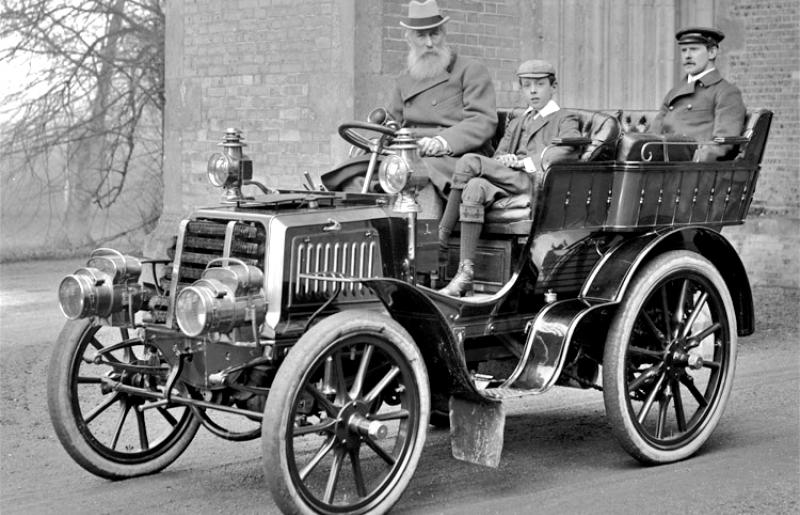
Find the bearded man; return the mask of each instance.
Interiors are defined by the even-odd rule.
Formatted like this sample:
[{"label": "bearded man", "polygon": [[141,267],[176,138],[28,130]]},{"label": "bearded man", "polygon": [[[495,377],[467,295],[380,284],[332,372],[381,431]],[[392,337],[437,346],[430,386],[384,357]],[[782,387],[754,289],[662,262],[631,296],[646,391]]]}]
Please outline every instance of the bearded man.
[{"label": "bearded man", "polygon": [[427,168],[426,172],[439,193],[443,196],[449,189],[450,181],[459,157],[466,153],[492,154],[491,140],[497,125],[496,101],[494,88],[488,69],[480,63],[462,58],[447,45],[445,26],[450,17],[441,15],[436,0],[410,1],[408,18],[399,24],[406,29],[405,35],[409,48],[406,70],[398,77],[388,111],[402,126],[414,129],[413,133],[419,138],[420,153]]}]

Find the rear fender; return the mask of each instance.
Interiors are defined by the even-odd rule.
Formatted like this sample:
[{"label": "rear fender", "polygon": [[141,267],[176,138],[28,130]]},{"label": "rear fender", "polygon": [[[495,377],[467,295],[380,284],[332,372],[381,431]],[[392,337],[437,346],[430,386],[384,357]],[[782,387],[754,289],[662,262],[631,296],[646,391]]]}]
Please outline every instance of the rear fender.
[{"label": "rear fender", "polygon": [[754,311],[751,287],[743,263],[735,250],[728,240],[718,232],[706,227],[690,226],[666,231],[650,232],[631,239],[627,239],[607,253],[596,266],[584,284],[580,294],[581,298],[602,300],[615,304],[622,301],[633,278],[642,267],[655,257],[665,252],[675,250],[687,250],[696,252],[710,261],[719,271],[725,281],[733,300],[739,336],[748,336],[754,332]]}]

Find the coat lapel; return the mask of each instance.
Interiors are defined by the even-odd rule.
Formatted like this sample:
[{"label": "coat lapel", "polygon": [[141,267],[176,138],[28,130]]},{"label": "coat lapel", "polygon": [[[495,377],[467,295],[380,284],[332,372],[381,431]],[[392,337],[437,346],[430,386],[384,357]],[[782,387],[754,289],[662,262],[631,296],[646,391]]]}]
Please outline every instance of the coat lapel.
[{"label": "coat lapel", "polygon": [[554,113],[553,114],[545,117],[540,117],[533,120],[529,122],[530,124],[528,136],[528,141],[526,141],[526,146],[542,128],[546,126],[553,117]]},{"label": "coat lapel", "polygon": [[682,96],[694,94],[695,91],[696,81],[691,82],[693,83],[687,83],[685,82],[680,86],[672,90],[669,95],[667,99],[666,105],[670,105],[678,98]]}]

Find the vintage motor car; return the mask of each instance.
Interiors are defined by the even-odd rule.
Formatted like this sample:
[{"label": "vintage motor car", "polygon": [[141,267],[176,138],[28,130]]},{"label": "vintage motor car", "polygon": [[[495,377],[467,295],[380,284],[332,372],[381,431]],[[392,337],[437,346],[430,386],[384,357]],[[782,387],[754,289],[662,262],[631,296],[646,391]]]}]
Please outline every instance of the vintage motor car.
[{"label": "vintage motor car", "polygon": [[[198,209],[180,223],[171,254],[155,258],[137,258],[109,249],[95,249],[84,266],[62,280],[58,297],[67,322],[56,343],[49,368],[48,401],[53,426],[67,453],[87,471],[112,480],[159,472],[181,455],[201,425],[217,436],[236,441],[262,438],[265,479],[278,506],[287,513],[384,513],[397,502],[415,471],[430,424],[449,427],[454,457],[496,467],[502,454],[506,399],[543,393],[556,386],[602,390],[608,421],[623,449],[645,464],[660,464],[688,458],[702,446],[719,422],[733,384],[738,337],[754,332],[753,300],[745,268],[721,229],[744,221],[751,204],[772,116],[766,109],[749,111],[742,136],[702,143],[733,145],[732,159],[710,163],[675,159],[687,143],[622,129],[629,114],[577,110],[584,138],[552,142],[581,147],[579,160],[551,164],[540,188],[489,210],[476,265],[475,294],[458,299],[436,292],[455,272],[458,248],[454,237],[448,266],[439,266],[436,223],[419,200],[427,187],[413,131],[398,126],[377,109],[366,122],[343,123],[338,132],[363,153],[324,175],[327,187],[311,184],[306,190],[273,190],[255,181],[240,131],[230,129],[208,164],[209,181],[225,190],[221,205]],[[363,192],[333,191],[360,173]],[[501,128],[517,111],[501,110]]]}]

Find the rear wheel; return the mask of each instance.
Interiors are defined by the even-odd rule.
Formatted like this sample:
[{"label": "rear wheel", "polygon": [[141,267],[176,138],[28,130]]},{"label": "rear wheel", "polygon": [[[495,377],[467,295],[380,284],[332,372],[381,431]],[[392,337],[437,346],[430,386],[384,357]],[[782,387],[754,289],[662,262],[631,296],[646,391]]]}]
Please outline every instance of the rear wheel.
[{"label": "rear wheel", "polygon": [[733,304],[724,280],[710,262],[696,253],[685,251],[672,251],[657,257],[640,272],[633,281],[608,334],[603,365],[604,397],[607,415],[615,435],[626,450],[637,459],[648,464],[668,463],[689,457],[699,449],[712,433],[722,415],[732,386],[737,348],[737,337]]},{"label": "rear wheel", "polygon": [[68,321],[58,338],[49,366],[47,394],[50,417],[57,435],[65,449],[77,463],[93,474],[110,479],[120,479],[154,473],[163,469],[179,457],[191,442],[200,424],[189,408],[170,404],[142,411],[138,409],[147,401],[144,397],[115,390],[113,385],[122,384],[161,393],[166,380],[168,366],[156,348],[146,344],[141,338],[131,335],[126,328],[102,326],[93,319]]},{"label": "rear wheel", "polygon": [[424,444],[430,405],[427,374],[419,351],[408,333],[391,318],[374,312],[350,311],[332,315],[311,328],[293,347],[279,369],[267,400],[262,437],[266,481],[278,506],[287,513],[384,513],[397,501],[414,473]]}]

